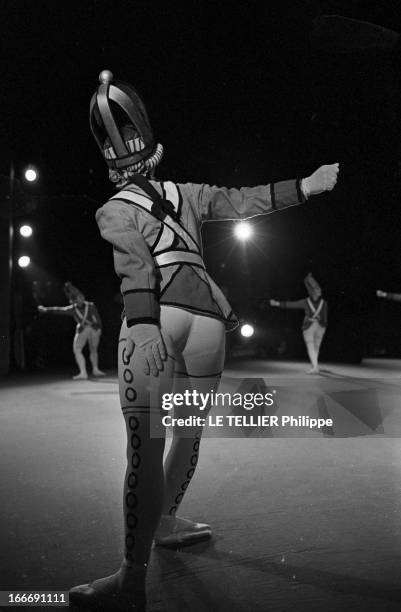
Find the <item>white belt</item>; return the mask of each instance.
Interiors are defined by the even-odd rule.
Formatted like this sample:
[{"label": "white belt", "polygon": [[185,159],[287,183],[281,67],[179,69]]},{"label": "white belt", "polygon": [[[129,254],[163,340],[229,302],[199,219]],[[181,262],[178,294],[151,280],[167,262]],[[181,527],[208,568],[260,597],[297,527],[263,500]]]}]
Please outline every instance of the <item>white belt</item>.
[{"label": "white belt", "polygon": [[196,265],[201,267],[205,270],[205,265],[202,258],[199,254],[193,252],[172,250],[155,256],[154,259],[158,267],[162,267],[172,265],[177,265],[182,263],[192,265]]}]

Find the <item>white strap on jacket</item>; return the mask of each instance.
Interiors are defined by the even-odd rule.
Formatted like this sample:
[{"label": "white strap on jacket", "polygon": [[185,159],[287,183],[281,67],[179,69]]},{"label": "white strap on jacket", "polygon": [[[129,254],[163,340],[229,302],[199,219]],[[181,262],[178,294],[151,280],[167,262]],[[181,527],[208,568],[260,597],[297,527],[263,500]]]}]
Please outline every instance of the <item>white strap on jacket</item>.
[{"label": "white strap on jacket", "polygon": [[80,325],[84,325],[86,324],[89,311],[89,303],[87,302],[85,302],[85,310],[83,314],[82,315],[80,311],[75,305],[75,312],[80,320]]},{"label": "white strap on jacket", "polygon": [[162,183],[162,185],[166,195],[166,199],[170,201],[172,203],[175,210],[177,212],[179,207],[180,201],[180,197],[177,186],[172,182],[171,181],[167,181]]},{"label": "white strap on jacket", "polygon": [[205,265],[202,258],[199,254],[187,251],[173,250],[160,254],[153,257],[158,267],[162,267],[170,265],[178,264],[182,263],[199,266],[205,269]]},{"label": "white strap on jacket", "polygon": [[319,304],[317,308],[315,308],[310,298],[307,298],[307,301],[310,308],[312,312],[313,313],[311,317],[308,318],[311,320],[318,320],[319,316],[324,304],[324,300],[322,299]]}]

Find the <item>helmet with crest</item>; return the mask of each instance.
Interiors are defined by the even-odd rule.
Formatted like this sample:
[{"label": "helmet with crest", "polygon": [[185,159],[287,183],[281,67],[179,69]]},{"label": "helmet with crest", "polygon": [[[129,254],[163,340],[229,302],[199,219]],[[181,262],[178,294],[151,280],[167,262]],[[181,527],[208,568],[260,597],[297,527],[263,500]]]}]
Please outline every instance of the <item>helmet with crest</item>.
[{"label": "helmet with crest", "polygon": [[109,178],[116,183],[129,180],[130,173],[149,173],[161,160],[163,153],[163,146],[156,143],[144,104],[136,91],[130,84],[120,81],[115,81],[112,73],[108,70],[103,70],[99,76],[100,85],[93,95],[90,104],[90,127],[97,143],[109,168]]}]

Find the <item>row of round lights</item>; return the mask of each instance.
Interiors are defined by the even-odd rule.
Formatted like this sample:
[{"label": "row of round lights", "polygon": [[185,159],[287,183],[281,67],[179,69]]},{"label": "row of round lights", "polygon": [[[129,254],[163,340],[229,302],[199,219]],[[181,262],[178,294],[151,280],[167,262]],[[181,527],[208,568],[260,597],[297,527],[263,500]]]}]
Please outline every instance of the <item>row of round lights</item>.
[{"label": "row of round lights", "polygon": [[[36,181],[38,177],[37,171],[34,167],[30,166],[24,171],[24,177],[27,182],[32,183]],[[23,224],[19,229],[20,235],[24,238],[30,238],[33,233],[33,228],[27,224]],[[30,265],[31,261],[30,257],[27,255],[21,255],[17,261],[20,268],[26,268]]]},{"label": "row of round lights", "polygon": [[[239,241],[245,242],[251,238],[253,234],[253,229],[250,223],[244,221],[235,222],[234,229],[234,234]],[[247,338],[251,338],[254,334],[254,330],[253,326],[247,323],[241,324],[240,331],[242,337]]]}]

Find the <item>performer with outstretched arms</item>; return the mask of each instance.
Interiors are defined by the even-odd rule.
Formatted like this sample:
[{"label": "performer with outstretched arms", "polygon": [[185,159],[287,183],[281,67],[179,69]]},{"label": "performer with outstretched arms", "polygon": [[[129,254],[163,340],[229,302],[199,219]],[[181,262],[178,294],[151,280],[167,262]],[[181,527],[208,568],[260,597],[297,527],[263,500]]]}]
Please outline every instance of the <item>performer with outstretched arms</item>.
[{"label": "performer with outstretched arms", "polygon": [[45,313],[72,317],[77,324],[73,344],[73,353],[80,372],[72,378],[75,380],[84,380],[88,378],[85,358],[83,354],[84,348],[87,342],[89,346],[89,355],[92,367],[92,374],[96,377],[101,377],[106,375],[98,368],[98,347],[102,330],[102,322],[98,311],[94,303],[86,301],[84,296],[81,291],[75,287],[69,282],[66,282],[64,286],[65,293],[70,302],[70,306],[60,307],[46,307],[39,305],[37,310],[41,313]]},{"label": "performer with outstretched arms", "polygon": [[[125,550],[123,563],[117,574],[71,589],[70,601],[84,607],[109,606],[107,608],[144,610],[145,606],[145,580],[152,542],[160,546],[185,546],[211,536],[211,527],[176,516],[197,464],[202,431],[199,427],[187,430],[184,438],[174,429],[171,447],[163,467],[164,438],[150,436],[151,411],[161,421],[160,407],[151,406],[150,388],[159,384],[169,392],[173,383],[189,388],[198,388],[205,379],[216,388],[223,368],[225,331],[235,328],[237,320],[225,297],[207,273],[202,255],[201,226],[205,220],[238,219],[271,212],[302,203],[311,196],[333,188],[337,180],[338,164],[323,166],[307,178],[256,187],[236,189],[189,183],[183,184],[152,179],[154,167],[161,161],[163,147],[155,141],[143,102],[130,84],[114,81],[110,71],[100,73],[100,85],[90,101],[90,120],[92,131],[109,168],[109,177],[118,190],[97,213],[96,217],[102,237],[113,245],[115,271],[120,278],[125,310],[119,342],[119,372],[121,405],[127,428],[127,467],[124,489]],[[173,416],[186,416],[184,408]]]},{"label": "performer with outstretched arms", "polygon": [[270,301],[270,306],[291,309],[299,309],[303,310],[305,315],[303,321],[302,327],[303,335],[309,357],[312,367],[308,372],[310,374],[319,373],[319,368],[318,361],[320,348],[327,326],[327,303],[322,297],[322,292],[320,286],[310,272],[304,279],[304,283],[310,297],[294,301],[279,301],[272,299]]}]

